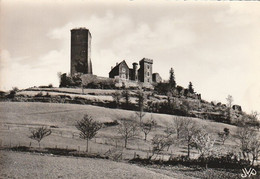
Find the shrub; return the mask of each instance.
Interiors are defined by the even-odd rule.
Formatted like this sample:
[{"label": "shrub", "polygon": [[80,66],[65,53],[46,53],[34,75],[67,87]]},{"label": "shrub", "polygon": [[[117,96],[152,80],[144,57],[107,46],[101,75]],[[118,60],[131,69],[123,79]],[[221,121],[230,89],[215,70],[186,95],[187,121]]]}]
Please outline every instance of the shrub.
[{"label": "shrub", "polygon": [[112,122],[104,122],[103,124],[107,127],[115,126],[119,125],[119,124],[117,120],[113,120]]},{"label": "shrub", "polygon": [[40,92],[36,94],[35,97],[42,97],[44,95],[42,94],[44,93]]}]

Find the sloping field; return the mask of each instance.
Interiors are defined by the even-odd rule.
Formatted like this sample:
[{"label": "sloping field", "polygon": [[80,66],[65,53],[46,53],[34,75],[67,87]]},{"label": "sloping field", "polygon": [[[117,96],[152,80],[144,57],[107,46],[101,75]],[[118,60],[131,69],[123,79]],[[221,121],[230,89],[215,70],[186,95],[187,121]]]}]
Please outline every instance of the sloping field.
[{"label": "sloping field", "polygon": [[[76,149],[80,148],[82,151],[85,146],[85,141],[78,138],[79,133],[75,127],[76,121],[82,119],[85,113],[92,116],[95,121],[105,122],[127,118],[134,120],[139,120],[134,117],[136,112],[124,110],[100,107],[88,105],[65,104],[49,103],[45,103],[7,102],[0,102],[0,131],[1,139],[0,141],[1,145],[16,145],[37,146],[36,142],[28,138],[30,134],[30,128],[33,128],[44,125],[49,126],[56,126],[51,130],[53,131],[52,135],[42,140],[42,146],[49,147],[67,147]],[[165,129],[165,127],[171,125],[174,116],[163,114],[145,114],[144,120],[149,118],[152,116],[156,121],[158,125],[148,136],[147,141],[144,141],[142,132],[138,137],[133,140],[130,140],[128,147],[132,151],[126,150],[132,154],[136,151],[141,151],[142,155],[146,155],[146,150],[152,149],[150,142],[152,137],[156,134],[162,133]],[[104,152],[115,146],[122,146],[123,144],[117,131],[117,126],[111,126],[113,127],[102,128],[98,133],[95,138],[91,140],[91,145],[92,151]],[[193,120],[197,121],[200,126],[204,126],[209,132],[215,135],[225,127],[229,128],[233,135],[237,127],[231,125],[193,118]],[[174,151],[174,154],[183,154],[184,150],[178,147],[172,146],[169,151]],[[234,140],[227,140],[226,144],[234,147]]]},{"label": "sloping field", "polygon": [[1,151],[0,160],[0,166],[1,170],[0,174],[0,178],[24,178],[31,179],[54,178],[79,178],[96,179],[103,178],[120,179],[124,178],[139,179],[139,178],[146,179],[168,179],[172,178],[185,179],[191,179],[191,177],[184,176],[180,174],[172,174],[169,176],[158,173],[145,168],[138,167],[138,166],[125,163],[114,162],[112,161],[100,159],[81,158],[67,157],[59,157],[48,155],[44,155],[24,153],[13,152],[5,151]]},{"label": "sloping field", "polygon": [[[0,146],[11,147],[20,145],[25,146],[38,147],[38,143],[28,138],[31,129],[42,125],[52,127],[52,134],[41,141],[41,147],[62,148],[74,149],[81,151],[86,150],[86,142],[79,138],[79,133],[75,127],[76,121],[81,119],[86,114],[92,115],[93,119],[102,122],[106,122],[128,118],[138,121],[135,117],[135,112],[126,110],[105,108],[96,106],[71,104],[26,102],[0,102]],[[162,175],[154,173],[155,170],[142,168],[123,163],[118,163],[105,160],[65,157],[54,157],[50,155],[32,155],[28,153],[21,154],[13,152],[1,151],[1,161],[7,161],[0,166],[3,170],[1,178],[36,178],[43,178],[44,175],[48,178],[143,178],[166,178],[170,176],[174,178],[188,178],[173,172],[161,172]],[[143,158],[148,156],[151,148],[151,140],[154,135],[162,133],[172,122],[173,118],[183,118],[175,116],[163,114],[146,114],[144,120],[152,116],[158,125],[148,136],[147,141],[144,141],[142,133],[134,139],[129,141],[127,149],[123,148],[123,141],[120,137],[117,131],[117,126],[102,128],[95,137],[90,142],[89,152],[105,154],[109,151],[118,150],[122,152],[122,159],[132,159],[134,155],[138,155]],[[232,135],[235,133],[236,127],[231,125],[193,118],[200,125],[210,133],[215,135],[226,127],[230,129]],[[185,146],[171,146],[169,150],[160,156],[167,160],[171,153],[175,156],[187,154]],[[230,149],[235,148],[237,144],[233,138],[226,140],[225,146]],[[197,150],[192,150],[191,157],[198,155]]]}]

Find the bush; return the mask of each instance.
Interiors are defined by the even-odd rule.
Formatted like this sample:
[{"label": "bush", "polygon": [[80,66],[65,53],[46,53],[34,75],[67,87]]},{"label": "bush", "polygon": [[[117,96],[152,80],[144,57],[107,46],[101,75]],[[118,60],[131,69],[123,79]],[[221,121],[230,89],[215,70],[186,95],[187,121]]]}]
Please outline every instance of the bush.
[{"label": "bush", "polygon": [[115,126],[119,125],[118,121],[116,120],[115,120],[111,122],[104,122],[103,124],[107,127]]},{"label": "bush", "polygon": [[35,97],[42,97],[44,95],[42,94],[44,93],[40,92],[36,94]]}]

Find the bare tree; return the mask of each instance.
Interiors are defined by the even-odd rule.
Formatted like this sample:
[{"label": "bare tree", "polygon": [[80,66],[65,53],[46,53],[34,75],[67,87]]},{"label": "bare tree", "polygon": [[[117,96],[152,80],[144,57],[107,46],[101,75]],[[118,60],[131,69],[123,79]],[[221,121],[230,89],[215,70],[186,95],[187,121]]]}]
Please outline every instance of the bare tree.
[{"label": "bare tree", "polygon": [[142,110],[138,111],[135,112],[135,113],[138,119],[139,119],[139,122],[141,125],[142,121],[142,120],[146,113]]},{"label": "bare tree", "polygon": [[211,155],[213,151],[214,143],[215,145],[215,140],[211,135],[204,131],[201,131],[197,133],[193,138],[193,140],[195,144],[196,149],[197,149],[202,156],[206,157]]},{"label": "bare tree", "polygon": [[254,162],[257,161],[260,155],[260,137],[257,135],[253,136],[252,136],[249,147],[250,151],[250,152],[252,155],[252,165],[254,165]]},{"label": "bare tree", "polygon": [[156,123],[154,119],[153,119],[151,114],[151,119],[150,119],[145,122],[141,122],[141,123],[140,127],[141,125],[141,130],[144,134],[145,135],[144,139],[146,142],[147,136],[156,125]]},{"label": "bare tree", "polygon": [[174,117],[173,122],[173,127],[175,128],[177,135],[177,139],[179,139],[181,134],[182,129],[183,131],[184,123],[184,119],[179,117]]},{"label": "bare tree", "polygon": [[122,118],[121,123],[118,127],[118,134],[121,135],[121,136],[124,140],[124,146],[126,149],[128,141],[128,140],[133,138],[137,136],[139,131],[138,130],[138,125],[129,119],[123,119]]},{"label": "bare tree", "polygon": [[234,100],[232,96],[230,95],[228,95],[227,99],[226,97],[227,103],[227,107],[230,108],[231,108]]},{"label": "bare tree", "polygon": [[42,126],[42,127],[35,129],[34,129],[30,131],[31,133],[32,134],[28,137],[30,138],[37,141],[39,145],[39,149],[40,147],[40,142],[43,138],[48,136],[51,135],[52,131],[46,127]]},{"label": "bare tree", "polygon": [[180,138],[182,143],[187,145],[187,157],[190,158],[190,151],[192,147],[192,146],[194,143],[193,139],[195,138],[193,137],[197,135],[200,130],[200,129],[195,121],[189,118],[188,119],[184,119],[183,122],[183,129],[181,131]]},{"label": "bare tree", "polygon": [[[237,135],[236,135],[240,142],[240,149],[242,153],[244,159],[250,161],[251,157],[252,159],[252,166],[257,159],[258,161],[258,159],[260,152],[260,138],[257,133],[254,129],[247,126],[242,126],[237,129]],[[252,155],[250,158],[250,154]]]},{"label": "bare tree", "polygon": [[195,147],[199,152],[200,153],[200,157],[203,157],[206,163],[206,168],[208,168],[208,157],[212,155],[214,150],[215,139],[213,139],[213,137],[204,130],[200,130],[194,137],[193,135],[193,140]]},{"label": "bare tree", "polygon": [[156,153],[156,156],[165,149],[168,145],[167,138],[163,135],[155,135],[152,140],[152,145],[153,147],[151,156],[148,158],[151,159]]},{"label": "bare tree", "polygon": [[83,118],[83,119],[76,122],[78,123],[74,126],[80,131],[80,138],[87,140],[86,152],[88,152],[88,146],[89,140],[90,140],[97,134],[98,130],[100,130],[102,126],[102,124],[98,122],[94,121],[93,121],[92,117],[86,114]]},{"label": "bare tree", "polygon": [[167,148],[167,151],[171,145],[175,143],[175,138],[173,137],[171,132],[168,133],[168,135],[166,131],[164,135],[158,135],[158,134],[153,137],[152,141],[152,145],[153,147],[151,156],[148,158],[151,159],[156,153],[156,155],[155,159],[158,155],[158,154]]}]

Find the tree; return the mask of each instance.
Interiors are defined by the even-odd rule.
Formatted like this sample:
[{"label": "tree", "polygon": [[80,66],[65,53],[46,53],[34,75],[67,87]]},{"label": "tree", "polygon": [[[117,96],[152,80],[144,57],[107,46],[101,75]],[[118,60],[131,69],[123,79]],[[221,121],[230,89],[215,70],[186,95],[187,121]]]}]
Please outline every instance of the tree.
[{"label": "tree", "polygon": [[41,128],[34,129],[30,131],[31,133],[32,134],[28,137],[30,138],[37,141],[39,145],[39,149],[40,147],[40,142],[43,138],[48,136],[51,135],[52,131],[46,127],[42,126],[44,127],[39,127]]},{"label": "tree", "polygon": [[220,139],[220,141],[221,139],[223,146],[225,142],[229,137],[230,132],[228,128],[224,128],[223,131],[224,132],[219,132],[218,135]]},{"label": "tree", "polygon": [[156,156],[161,152],[167,147],[167,151],[168,151],[170,146],[174,144],[176,140],[175,139],[173,135],[174,135],[175,131],[173,128],[167,127],[166,130],[165,130],[163,135],[158,135],[158,134],[153,137],[152,142],[153,149],[152,150],[152,155],[148,158],[151,159],[156,153]]},{"label": "tree", "polygon": [[121,93],[118,91],[117,91],[113,94],[112,95],[112,96],[117,108],[119,107],[120,101],[120,100],[122,97]]},{"label": "tree", "polygon": [[227,103],[227,116],[229,123],[231,120],[231,115],[232,105],[233,101],[234,101],[232,96],[230,95],[228,95],[227,99],[226,97]]},{"label": "tree", "polygon": [[188,89],[189,93],[193,94],[194,92],[193,85],[190,81],[188,87]]},{"label": "tree", "polygon": [[125,89],[124,91],[123,89],[122,96],[124,98],[127,109],[128,108],[130,100],[130,93],[128,89]]},{"label": "tree", "polygon": [[124,146],[126,149],[128,141],[128,140],[133,138],[137,136],[138,134],[138,125],[132,121],[128,119],[122,119],[121,123],[118,127],[118,135],[119,133],[124,140]]},{"label": "tree", "polygon": [[169,84],[171,88],[175,88],[176,86],[176,84],[174,72],[173,68],[171,68],[169,74],[170,72]]},{"label": "tree", "polygon": [[167,141],[168,139],[167,137],[163,135],[158,135],[158,134],[154,136],[152,140],[152,145],[153,147],[151,156],[148,158],[151,159],[155,154],[157,155],[161,152],[168,146],[169,146],[169,142]]},{"label": "tree", "polygon": [[78,121],[77,122],[75,126],[80,132],[80,138],[87,140],[86,152],[88,152],[88,144],[89,140],[90,140],[97,134],[98,130],[100,130],[102,128],[102,124],[98,122],[94,121],[93,121],[92,117],[86,114],[87,115],[84,115],[83,119],[82,119]]},{"label": "tree", "polygon": [[[258,159],[260,152],[260,138],[256,131],[253,129],[247,126],[242,126],[237,129],[236,135],[240,142],[240,149],[242,153],[244,159],[250,161],[250,159],[252,159],[252,166],[257,159],[258,161]],[[251,157],[250,156],[251,153]]]},{"label": "tree", "polygon": [[144,134],[144,139],[146,142],[147,136],[156,125],[156,122],[152,119],[152,115],[151,114],[151,119],[149,119],[149,120],[145,122],[141,122],[141,130]]},{"label": "tree", "polygon": [[137,92],[137,101],[139,109],[139,111],[143,111],[144,105],[146,98],[146,97],[143,91],[141,91],[141,90]]},{"label": "tree", "polygon": [[226,97],[227,102],[227,106],[228,108],[232,108],[233,101],[234,101],[232,96],[230,95],[228,95],[227,99]]},{"label": "tree", "polygon": [[200,157],[204,159],[206,163],[206,168],[208,168],[208,157],[210,157],[213,153],[214,146],[215,142],[215,138],[214,140],[206,131],[202,130],[203,131],[199,131],[193,138],[193,141],[195,145],[195,148],[199,151],[200,155]]},{"label": "tree", "polygon": [[182,131],[184,126],[184,122],[183,121],[185,120],[179,117],[175,117],[173,120],[173,127],[174,127],[177,134],[177,139],[179,139],[181,134],[181,130]]},{"label": "tree", "polygon": [[201,155],[201,156],[206,157],[210,156],[212,154],[214,145],[215,143],[215,139],[212,138],[207,132],[203,131],[199,131],[193,138],[193,140],[195,144],[196,149],[198,150]]},{"label": "tree", "polygon": [[144,118],[145,114],[141,109],[140,111],[136,111],[135,113],[138,119],[139,119],[139,123],[141,124],[142,122],[143,116]]},{"label": "tree", "polygon": [[196,122],[189,118],[188,119],[184,119],[183,122],[183,129],[181,131],[181,136],[180,134],[181,141],[182,143],[187,145],[187,157],[190,158],[190,151],[194,143],[193,139],[195,138],[193,137],[197,135],[200,130],[200,129],[197,124]]}]

